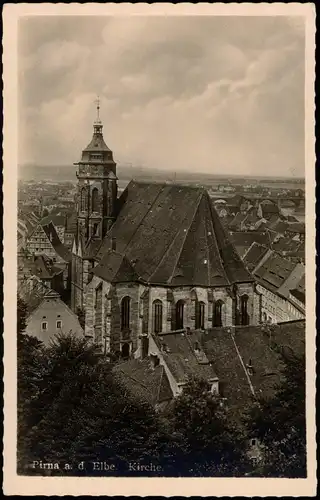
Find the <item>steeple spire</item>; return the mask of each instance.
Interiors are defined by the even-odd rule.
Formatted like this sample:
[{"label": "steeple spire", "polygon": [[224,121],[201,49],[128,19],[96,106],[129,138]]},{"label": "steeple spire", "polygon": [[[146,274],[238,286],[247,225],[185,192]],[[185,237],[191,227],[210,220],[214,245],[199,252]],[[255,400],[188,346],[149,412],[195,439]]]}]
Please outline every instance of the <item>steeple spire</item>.
[{"label": "steeple spire", "polygon": [[97,111],[97,118],[95,122],[96,123],[100,124],[101,123],[100,116],[100,99],[98,95],[96,100],[95,100]]},{"label": "steeple spire", "polygon": [[97,98],[95,101],[97,112],[97,116],[95,121],[94,122],[94,134],[101,134],[102,136],[102,127],[103,129],[102,123],[100,119],[100,99],[98,95]]}]

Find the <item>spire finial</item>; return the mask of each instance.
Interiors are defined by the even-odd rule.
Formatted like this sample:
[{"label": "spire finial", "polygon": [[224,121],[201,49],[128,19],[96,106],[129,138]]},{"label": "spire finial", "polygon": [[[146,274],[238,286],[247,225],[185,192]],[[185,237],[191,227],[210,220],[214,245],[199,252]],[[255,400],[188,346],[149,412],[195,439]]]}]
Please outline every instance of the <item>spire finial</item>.
[{"label": "spire finial", "polygon": [[100,99],[98,95],[95,101],[97,110],[97,117],[96,122],[100,122]]}]

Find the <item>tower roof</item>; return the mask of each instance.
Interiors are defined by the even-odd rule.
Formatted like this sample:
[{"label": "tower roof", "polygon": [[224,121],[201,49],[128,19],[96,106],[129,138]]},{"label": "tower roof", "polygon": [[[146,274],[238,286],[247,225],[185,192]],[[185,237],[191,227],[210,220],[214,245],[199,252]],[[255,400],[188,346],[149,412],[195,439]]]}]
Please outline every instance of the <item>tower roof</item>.
[{"label": "tower roof", "polygon": [[82,152],[100,152],[111,151],[106,144],[104,140],[103,135],[102,128],[103,130],[103,125],[100,119],[100,101],[98,97],[96,101],[97,109],[97,115],[93,125],[93,136],[90,142],[87,147]]}]

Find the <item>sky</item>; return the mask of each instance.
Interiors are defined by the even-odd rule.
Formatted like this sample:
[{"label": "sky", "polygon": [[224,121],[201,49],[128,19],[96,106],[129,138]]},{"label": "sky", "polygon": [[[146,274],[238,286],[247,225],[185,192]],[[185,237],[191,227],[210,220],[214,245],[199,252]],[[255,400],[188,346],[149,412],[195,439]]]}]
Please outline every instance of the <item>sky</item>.
[{"label": "sky", "polygon": [[80,159],[82,149],[90,142],[93,122],[96,116],[95,99],[99,95],[105,140],[118,163],[157,169],[222,174],[297,176],[304,176],[304,19],[299,17],[270,16],[266,17],[221,16],[111,17],[38,16],[20,19],[19,24],[18,67],[19,108],[19,164],[70,165]]}]

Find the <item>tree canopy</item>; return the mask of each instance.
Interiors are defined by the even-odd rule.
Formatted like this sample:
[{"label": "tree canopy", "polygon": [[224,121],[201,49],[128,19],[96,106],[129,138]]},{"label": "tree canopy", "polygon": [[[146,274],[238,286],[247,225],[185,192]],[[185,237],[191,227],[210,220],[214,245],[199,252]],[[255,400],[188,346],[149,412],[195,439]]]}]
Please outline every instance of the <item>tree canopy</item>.
[{"label": "tree canopy", "polygon": [[305,384],[305,355],[298,355],[289,351],[283,351],[281,355],[283,361],[282,380],[276,389],[275,395],[270,399],[260,399],[252,409],[247,424],[249,432],[257,437],[262,445],[264,458],[260,471],[261,475],[268,477],[306,477],[306,439]]}]

